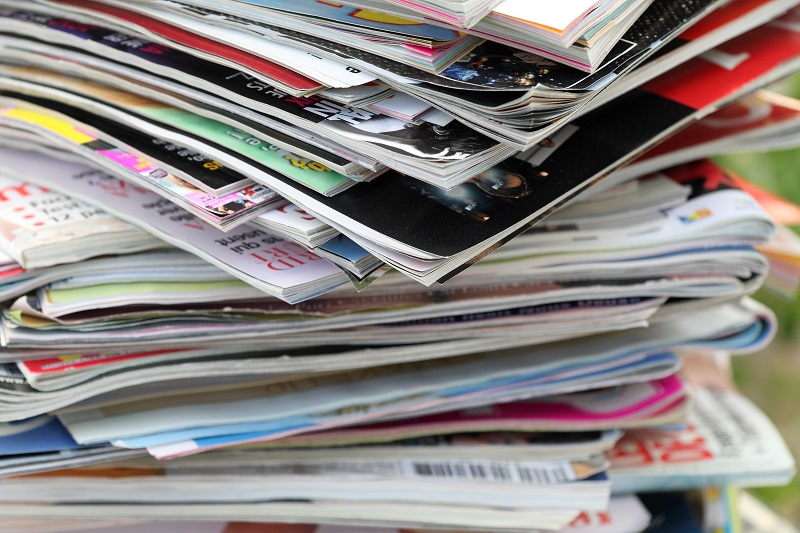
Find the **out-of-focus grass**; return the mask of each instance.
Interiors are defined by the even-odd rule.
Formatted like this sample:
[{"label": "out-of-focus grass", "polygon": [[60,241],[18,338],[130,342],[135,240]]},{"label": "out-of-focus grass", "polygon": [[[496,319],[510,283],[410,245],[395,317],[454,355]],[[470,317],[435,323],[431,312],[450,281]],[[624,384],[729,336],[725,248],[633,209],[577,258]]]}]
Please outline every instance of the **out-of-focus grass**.
[{"label": "out-of-focus grass", "polygon": [[[756,297],[775,311],[780,324],[779,335],[770,347],[761,353],[734,359],[734,376],[741,391],[763,409],[779,428],[796,459],[800,457],[800,297],[787,301],[762,290]],[[742,153],[715,158],[719,163],[745,178],[786,199],[800,204],[800,148],[766,153]],[[788,486],[758,489],[754,493],[777,512],[795,524],[800,524],[800,478],[796,477]],[[797,75],[770,89],[800,99],[800,75]]]},{"label": "out-of-focus grass", "polygon": [[[735,379],[740,390],[762,409],[774,421],[796,459],[800,457],[800,414],[797,409],[800,404],[800,359],[796,343],[781,337],[763,352],[735,358],[733,366]],[[754,489],[753,493],[783,517],[795,524],[800,524],[800,480],[796,477],[785,487],[775,487]]]}]

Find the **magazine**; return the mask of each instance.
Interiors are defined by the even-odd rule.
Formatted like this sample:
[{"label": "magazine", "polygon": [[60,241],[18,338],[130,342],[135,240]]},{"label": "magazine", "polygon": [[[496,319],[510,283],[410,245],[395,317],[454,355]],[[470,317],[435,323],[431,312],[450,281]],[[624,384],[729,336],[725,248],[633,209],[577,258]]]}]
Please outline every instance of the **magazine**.
[{"label": "magazine", "polygon": [[[319,162],[354,179],[362,180],[369,179],[382,170],[382,166],[372,160],[328,139],[319,138],[286,122],[276,118],[265,120],[256,112],[237,106],[235,113],[231,112],[231,104],[211,93],[186,85],[181,85],[136,69],[87,52],[79,52],[28,39],[7,36],[3,38],[4,57],[36,68],[96,81],[103,84],[152,98],[160,98],[169,105],[224,123],[297,154]],[[46,57],[57,57],[64,60],[57,62],[51,61]],[[326,96],[331,90],[323,92]]]},{"label": "magazine", "polygon": [[261,226],[275,231],[311,248],[315,248],[326,241],[338,234],[338,231],[293,204],[287,204],[262,214],[250,223]]},{"label": "magazine", "polygon": [[92,205],[66,195],[9,176],[4,173],[0,177],[0,247],[17,263],[4,270],[4,279],[14,273],[15,266],[19,265],[26,269],[47,267],[61,263],[69,263],[112,253],[123,254],[165,247],[164,242]]},{"label": "magazine", "polygon": [[[29,519],[33,511],[38,519],[46,517],[50,520],[56,519],[60,523],[87,519],[139,521],[146,520],[171,520],[170,531],[174,531],[176,521],[188,521],[192,524],[211,521],[265,521],[295,524],[299,522],[337,524],[341,526],[336,532],[353,531],[354,526],[369,527],[368,532],[374,533],[374,528],[397,528],[403,530],[425,528],[440,530],[465,529],[471,531],[503,531],[511,533],[528,532],[531,523],[547,531],[564,528],[581,513],[576,509],[522,509],[516,508],[414,503],[374,501],[367,505],[361,502],[318,500],[286,501],[278,499],[269,502],[228,504],[112,504],[55,504],[39,505],[27,503],[20,504],[4,503],[0,508],[5,523],[12,523],[18,518]],[[191,529],[192,532],[204,530]]]},{"label": "magazine", "polygon": [[[204,49],[207,53],[228,58],[228,64],[240,65],[252,72],[269,79],[284,90],[297,94],[306,94],[320,89],[321,85],[294,71],[235,48],[183,31],[175,29],[192,47]],[[6,12],[4,16],[10,16],[16,19],[47,25],[49,20],[54,20],[53,28],[57,28],[61,31],[87,38],[95,36],[102,40],[106,47],[115,49],[123,54],[161,56],[168,64],[169,60],[158,47],[129,36],[111,31],[101,30],[90,24],[75,24],[65,20],[55,21],[53,17],[32,13],[13,13]],[[12,2],[6,5],[16,5]],[[105,33],[100,37],[98,33]]]},{"label": "magazine", "polygon": [[795,2],[778,0],[734,0],[720,6],[680,33],[666,49],[629,72],[617,82],[611,85],[579,113],[587,112],[593,108],[613,99],[671,69],[679,68],[682,63],[776,18],[795,7]]},{"label": "magazine", "polygon": [[[103,256],[84,260],[77,263],[67,263],[34,270],[24,269],[9,259],[10,263],[4,263],[0,283],[0,297],[4,300],[12,300],[49,283],[64,279],[85,276],[91,278],[98,276],[121,281],[143,279],[184,279],[188,273],[198,280],[217,280],[231,278],[229,274],[193,255],[174,248],[168,247],[146,252],[140,252],[122,255]],[[176,274],[179,268],[183,270],[182,277]]]},{"label": "magazine", "polygon": [[[319,82],[322,86],[336,88],[347,88],[375,81],[375,76],[350,68],[345,64],[269,40],[259,39],[253,35],[234,32],[221,27],[217,24],[213,25],[214,31],[205,30],[203,25],[192,24],[191,19],[160,9],[150,10],[127,3],[117,7],[90,1],[78,1],[67,3],[78,8],[78,13],[89,10],[93,19],[98,17],[110,25],[158,40],[166,44],[193,50],[201,49],[212,54],[224,63],[231,64],[232,54],[217,52],[227,50],[242,57],[244,51],[256,58],[262,58]],[[52,3],[58,7],[68,7],[63,4]],[[204,35],[209,40],[197,40]],[[210,46],[209,41],[214,42],[215,46]],[[182,43],[191,43],[188,47]]]},{"label": "magazine", "polygon": [[[171,107],[137,95],[98,84],[82,81],[69,77],[28,68],[0,67],[0,72],[18,79],[18,83],[8,82],[9,89],[54,101],[46,104],[56,110],[63,110],[78,120],[84,116],[94,119],[95,115],[148,131],[148,123],[136,119],[144,116],[153,122],[149,129],[154,135],[174,141],[181,139],[185,141],[184,145],[191,143],[197,151],[203,151],[204,141],[214,148],[223,147],[220,159],[225,165],[235,167],[239,158],[249,158],[261,165],[280,172],[325,195],[335,194],[352,186],[355,182],[314,161],[307,160],[228,125]],[[87,114],[72,109],[70,103],[83,109]],[[243,176],[239,176],[242,185],[250,185]],[[202,169],[217,171],[204,163]],[[105,122],[101,121],[96,127],[101,129]],[[166,124],[170,128],[162,128],[159,124]]]},{"label": "magazine", "polygon": [[[336,267],[307,250],[293,250],[300,245],[288,243],[264,231],[242,226],[235,232],[225,234],[203,222],[152,192],[133,186],[86,166],[4,149],[2,155],[7,171],[19,176],[45,176],[49,185],[71,190],[79,197],[84,197],[88,189],[103,193],[108,210],[128,221],[142,225],[155,235],[180,248],[187,249],[269,294],[296,302],[328,291],[347,282],[348,278]],[[152,222],[157,216],[158,224]]]},{"label": "magazine", "polygon": [[[464,28],[468,28],[491,12],[492,8],[499,4],[503,0],[461,0],[453,2],[445,2],[434,0],[423,0],[415,2],[412,11],[408,3],[398,0],[368,0],[369,6],[378,11],[389,13],[396,13],[402,16],[413,16],[416,12],[429,19],[436,20]],[[368,3],[363,0],[359,2],[354,2],[353,5]]]},{"label": "magazine", "polygon": [[[55,125],[60,123],[55,118],[47,119],[47,108],[52,111],[51,116],[60,111],[69,111],[87,124],[84,129],[102,130],[108,136],[118,141],[124,139],[128,149],[160,161],[171,172],[201,191],[217,197],[225,195],[254,185],[252,180],[197,152],[155,137],[151,137],[108,120],[82,112],[76,108],[60,105],[44,99],[28,98],[24,95],[7,91],[0,91],[0,95],[9,101],[9,108],[4,111],[4,117],[19,120],[21,125],[28,123],[28,127],[33,128],[37,124],[45,128],[49,122],[53,127],[47,129],[55,133]],[[44,104],[41,108],[42,113],[37,114],[34,110],[39,103]],[[14,105],[15,100],[19,102],[19,106]],[[66,118],[70,115],[62,114]]]},{"label": "magazine", "polygon": [[[335,400],[341,409],[323,411],[307,410],[317,400],[311,399],[298,401],[294,393],[277,394],[294,386],[291,381],[267,387],[247,388],[221,395],[206,393],[204,414],[187,402],[189,395],[158,398],[157,406],[151,402],[137,402],[136,408],[126,414],[113,406],[70,411],[59,416],[78,443],[111,441],[126,448],[146,448],[156,458],[168,458],[240,443],[274,439],[304,432],[372,421],[395,414],[409,416],[431,401],[430,397],[442,397],[442,392],[425,393],[418,385],[416,400],[398,393],[389,395],[398,400],[377,400],[381,405],[365,404],[354,398]],[[526,404],[530,411],[537,411],[551,428],[588,430],[600,427],[622,427],[671,421],[677,419],[687,406],[688,401],[680,381],[672,377],[638,383],[634,382],[649,375],[673,372],[674,368],[634,374],[619,378],[620,383],[629,382],[609,390],[596,390],[568,395],[551,396],[558,388],[550,386],[550,394],[540,393],[548,398]],[[478,406],[515,397],[532,396],[535,390],[549,388],[516,386],[514,393],[490,394],[485,398],[471,400],[471,405]],[[279,416],[269,410],[257,414],[252,410],[272,396],[279,402],[291,397],[296,409]],[[333,395],[336,388],[323,386],[325,382],[336,383],[324,378],[306,378],[312,381],[301,382],[305,396],[318,397],[329,389]],[[233,417],[220,418],[217,408],[224,405],[245,409]],[[457,395],[448,402],[435,402],[441,411],[459,404]],[[582,384],[587,388],[602,387],[612,382],[604,379]],[[350,372],[337,376],[350,382],[360,373]],[[177,411],[187,418],[179,422],[172,413]],[[471,388],[475,393],[488,390],[483,386]],[[370,390],[373,379],[360,384]],[[305,383],[321,386],[317,394],[316,387],[306,388]]]},{"label": "magazine", "polygon": [[[8,99],[0,96],[0,103],[7,103],[7,107],[0,109],[0,116],[17,124],[32,128],[36,132],[46,136],[86,157],[95,164],[126,176],[134,183],[158,193],[177,210],[195,214],[204,221],[220,229],[229,230],[277,204],[284,203],[283,199],[274,192],[259,184],[250,184],[222,196],[216,196],[202,191],[193,184],[145,159],[118,147],[91,133],[92,127],[85,123],[75,123],[65,116],[21,99]],[[168,144],[158,139],[155,146]],[[200,162],[193,161],[198,167]]]},{"label": "magazine", "polygon": [[609,51],[649,5],[651,1],[621,1],[597,3],[592,0],[569,2],[559,8],[539,6],[519,0],[505,0],[495,10],[465,32],[549,59],[590,73],[598,67]]},{"label": "magazine", "polygon": [[637,492],[679,490],[709,486],[747,486],[784,484],[792,478],[795,468],[794,460],[774,425],[758,408],[733,388],[726,366],[727,354],[723,352],[710,354],[693,352],[685,356],[686,365],[683,372],[693,386],[693,402],[683,427],[638,429],[625,435],[608,454],[611,464],[610,474],[614,492]]},{"label": "magazine", "polygon": [[601,186],[601,190],[618,183],[672,166],[725,153],[771,149],[797,145],[797,138],[800,134],[800,102],[794,99],[765,91],[759,92],[711,114],[650,150],[625,167],[609,176]]},{"label": "magazine", "polygon": [[[632,339],[638,336],[648,339],[648,342],[652,342],[651,332],[644,332],[640,330],[638,333],[634,332],[629,332],[622,335],[621,334],[608,336],[605,340],[615,346],[618,351],[620,348],[620,342],[622,338],[628,338]],[[668,326],[664,324],[665,332],[669,331],[668,335],[669,339],[667,342],[671,343],[675,343],[675,330],[671,329],[672,327],[679,328],[683,335],[687,334],[685,325],[692,323],[696,332],[698,325],[695,319],[686,316],[684,321],[679,324],[673,323]],[[455,367],[467,364],[470,359],[465,359],[459,358],[458,362],[454,361],[442,368],[441,371],[447,373],[450,377],[451,382],[455,377]],[[584,341],[570,341],[567,344],[576,346],[585,345],[587,349],[591,349],[593,353],[597,354],[599,349],[598,339],[588,339]],[[490,354],[485,359],[485,363],[493,365],[492,375],[496,375],[501,372],[500,367],[501,362],[506,360],[501,358],[496,354]],[[509,356],[509,364],[512,364],[514,375],[520,376],[520,353],[514,353],[514,357]],[[567,364],[563,356],[565,345],[553,346],[554,356],[563,364]],[[539,365],[543,364],[543,353],[529,355],[535,358]],[[718,313],[711,314],[705,313],[709,318],[722,319],[723,317]],[[710,320],[706,320],[704,327],[717,327],[712,325]],[[442,427],[441,422],[434,425],[438,428]],[[728,323],[726,324],[725,331],[730,331]],[[488,379],[487,375],[484,373],[481,379]],[[228,423],[233,421],[229,418],[225,418]],[[435,363],[435,366],[441,366],[443,363]],[[408,437],[409,433],[406,431],[403,435]],[[259,416],[263,416],[264,412],[260,412]],[[103,427],[109,427],[104,424],[99,425]],[[567,350],[573,353],[577,353],[572,350]],[[312,401],[309,396],[307,401]],[[747,324],[753,324],[749,320]],[[462,426],[461,431],[465,430]],[[258,389],[252,389],[254,392]],[[241,415],[245,415],[242,411]],[[123,429],[121,425],[119,429]]]},{"label": "magazine", "polygon": [[[460,204],[438,198],[441,193],[406,178],[387,175],[367,188],[358,187],[325,201],[307,196],[303,198],[277,183],[272,185],[288,198],[352,236],[356,233],[364,238],[356,242],[375,253],[370,242],[428,261],[449,257],[449,265],[432,263],[428,268],[439,267],[437,279],[448,279],[446,273],[456,271],[473,259],[482,258],[499,243],[536,221],[567,196],[593,184],[592,180],[567,183],[571,178],[592,173],[577,166],[615,166],[614,157],[642,150],[642,127],[658,130],[650,139],[663,138],[663,133],[713,110],[721,102],[746,92],[748,87],[757,83],[752,77],[758,69],[770,79],[791,67],[795,53],[790,49],[800,43],[796,33],[779,27],[753,31],[728,45],[735,54],[754,46],[748,57],[733,70],[722,69],[701,58],[692,66],[659,79],[580,118],[572,123],[577,129],[542,162],[535,166],[521,159],[509,159],[494,172],[487,172],[452,195],[461,198]],[[480,186],[498,181],[509,185],[503,194],[486,195]],[[363,209],[364,205],[375,205],[378,198],[387,198],[386,204],[372,213]],[[384,222],[406,219],[417,221],[413,228]],[[489,216],[473,217],[470,212],[486,212],[492,205],[498,209]],[[397,266],[386,255],[378,253],[387,263]],[[614,139],[602,147],[597,139]],[[437,222],[429,224],[422,221],[427,217]],[[700,87],[714,87],[713,92]],[[358,221],[347,215],[358,215]],[[536,156],[533,150],[526,157]]]},{"label": "magazine", "polygon": [[[475,470],[482,465],[486,475],[451,479],[445,477],[432,479],[420,466],[426,463],[393,464],[390,460],[371,468],[369,463],[276,464],[267,463],[248,465],[244,459],[240,466],[209,467],[175,461],[166,466],[151,459],[116,463],[101,466],[54,472],[35,476],[22,476],[4,480],[0,487],[4,502],[58,503],[160,503],[164,505],[189,502],[197,504],[244,503],[256,499],[260,501],[313,499],[359,502],[366,506],[377,501],[389,501],[411,505],[415,503],[550,510],[575,509],[575,496],[580,496],[582,505],[589,511],[606,510],[610,496],[609,483],[600,466],[589,461],[542,463],[532,462],[474,462]],[[549,477],[554,481],[544,484],[539,480]],[[140,484],[147,485],[150,490],[140,491]]]},{"label": "magazine", "polygon": [[[635,496],[611,496],[608,509],[604,511],[583,511],[568,525],[554,531],[561,533],[577,533],[581,532],[602,533],[640,533],[650,521],[650,514]],[[190,521],[170,522],[134,522],[129,525],[109,524],[108,529],[103,522],[95,520],[91,524],[91,529],[80,529],[82,525],[90,526],[81,522],[58,521],[72,533],[241,533],[246,533],[246,528],[255,526],[245,522],[194,522]],[[400,530],[377,526],[373,528],[348,526],[299,524],[277,524],[259,523],[257,527],[264,533],[408,533],[408,529]],[[50,521],[37,522],[32,520],[6,520],[10,528],[19,524],[19,528],[31,533],[55,533],[64,530]],[[422,530],[415,528],[415,533],[435,533],[437,530]],[[526,533],[544,533],[541,529],[534,530],[527,528]]]},{"label": "magazine", "polygon": [[[385,21],[382,14],[338,5],[322,4],[312,1],[288,2],[284,0],[254,0],[258,5],[255,10],[234,9],[230,19],[240,19],[243,15],[247,17],[251,32],[243,33],[218,19],[215,24],[208,24],[204,8],[219,9],[218,4],[197,2],[191,5],[169,5],[167,10],[159,6],[141,6],[117,3],[123,9],[109,10],[106,5],[97,10],[93,5],[91,10],[124,20],[135,28],[144,26],[147,35],[155,20],[159,36],[174,38],[173,27],[190,30],[214,39],[219,39],[246,50],[254,49],[247,43],[275,39],[271,32],[255,37],[249,34],[256,30],[258,22],[267,22],[305,34],[365,50],[423,71],[439,72],[483,41],[466,33],[401,19]],[[350,78],[358,77],[358,82],[350,81],[351,86],[371,80],[368,73],[349,67]],[[268,54],[270,44],[254,52],[269,59],[276,60]],[[282,45],[295,53],[303,53],[295,47]]]}]

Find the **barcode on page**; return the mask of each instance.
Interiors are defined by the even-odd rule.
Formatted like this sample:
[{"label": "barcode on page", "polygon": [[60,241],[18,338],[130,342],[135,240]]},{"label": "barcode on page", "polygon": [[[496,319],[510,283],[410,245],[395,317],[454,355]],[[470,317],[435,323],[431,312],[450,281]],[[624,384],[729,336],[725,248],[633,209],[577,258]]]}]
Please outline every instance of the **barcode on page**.
[{"label": "barcode on page", "polygon": [[402,462],[403,473],[409,477],[466,480],[478,480],[491,482],[542,485],[565,483],[576,479],[574,470],[569,462],[560,462],[545,464],[540,464],[525,462],[454,460],[448,461],[425,461],[407,460]]}]

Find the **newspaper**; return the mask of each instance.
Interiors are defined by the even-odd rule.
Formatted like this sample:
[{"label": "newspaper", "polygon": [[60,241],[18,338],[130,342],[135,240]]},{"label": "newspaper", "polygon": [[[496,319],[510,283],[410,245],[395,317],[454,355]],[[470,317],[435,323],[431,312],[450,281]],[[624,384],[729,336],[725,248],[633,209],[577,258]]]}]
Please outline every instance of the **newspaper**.
[{"label": "newspaper", "polygon": [[731,386],[729,377],[704,354],[694,354],[688,358],[686,374],[694,385],[692,392],[693,402],[687,416],[686,425],[681,428],[637,429],[625,435],[608,455],[611,462],[610,476],[613,481],[613,490],[620,493],[653,491],[682,490],[707,486],[757,486],[786,484],[794,474],[796,464],[781,436],[769,418],[750,401]]}]

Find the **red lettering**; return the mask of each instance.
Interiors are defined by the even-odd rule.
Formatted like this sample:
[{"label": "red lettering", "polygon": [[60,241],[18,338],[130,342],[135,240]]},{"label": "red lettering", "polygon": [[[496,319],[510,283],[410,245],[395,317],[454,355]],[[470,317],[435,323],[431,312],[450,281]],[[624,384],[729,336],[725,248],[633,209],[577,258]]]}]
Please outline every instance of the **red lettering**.
[{"label": "red lettering", "polygon": [[284,248],[279,247],[267,248],[249,254],[262,263],[266,263],[267,268],[274,270],[287,270],[294,267],[303,265],[308,262],[320,259],[320,257],[295,243],[284,243]]},{"label": "red lettering", "polygon": [[75,22],[64,20],[53,20],[48,23],[49,26],[60,27],[71,31],[75,31],[85,33],[89,32],[91,27],[84,25]]},{"label": "red lettering", "polygon": [[319,96],[301,97],[296,97],[293,96],[284,100],[296,104],[303,107],[319,101],[323,98]]},{"label": "red lettering", "polygon": [[[20,183],[22,184],[9,186],[2,189],[0,189],[0,201],[5,202],[11,200],[10,194],[13,193],[21,198],[30,196],[31,192],[29,188],[32,185],[28,183]],[[49,192],[48,189],[41,187],[35,186],[40,192]]]},{"label": "red lettering", "polygon": [[149,45],[139,48],[139,50],[144,52],[156,54],[160,55],[164,54],[165,50],[164,48],[154,44],[149,44]]},{"label": "red lettering", "polygon": [[[612,523],[611,516],[606,512],[598,512],[593,514],[583,511],[570,523],[570,527],[582,527],[600,525],[607,525]],[[594,517],[597,520],[593,520]]]},{"label": "red lettering", "polygon": [[582,512],[570,523],[570,527],[574,527],[585,526],[591,525],[591,521],[588,512]]},{"label": "red lettering", "polygon": [[321,258],[316,254],[296,243],[286,243],[285,246],[290,249],[298,256],[308,260],[309,261],[313,261]]},{"label": "red lettering", "polygon": [[617,444],[608,454],[609,459],[615,468],[626,468],[652,464],[654,459],[644,442],[638,440],[630,439],[624,439]]},{"label": "red lettering", "polygon": [[305,263],[294,257],[289,257],[273,261],[267,264],[267,268],[278,271],[291,269],[297,266],[301,266]]},{"label": "red lettering", "polygon": [[660,461],[668,463],[705,461],[713,458],[712,454],[706,447],[706,442],[704,437],[696,432],[696,428],[690,425],[682,432],[676,436],[671,438],[658,439],[653,442],[652,447],[659,455]]},{"label": "red lettering", "polygon": [[[302,218],[306,220],[313,220],[316,218],[308,214],[305,210],[294,207],[294,211],[297,213],[304,216]],[[285,213],[287,213],[287,207],[292,204],[287,204],[277,208],[278,211]]]}]

